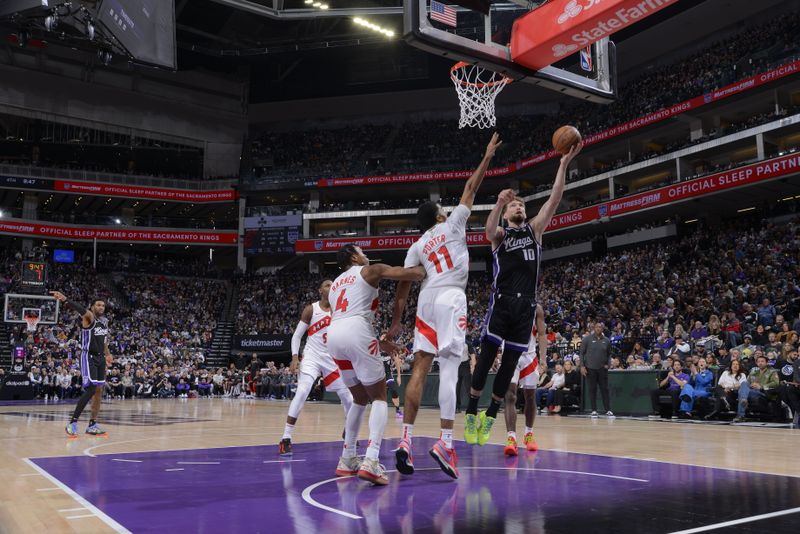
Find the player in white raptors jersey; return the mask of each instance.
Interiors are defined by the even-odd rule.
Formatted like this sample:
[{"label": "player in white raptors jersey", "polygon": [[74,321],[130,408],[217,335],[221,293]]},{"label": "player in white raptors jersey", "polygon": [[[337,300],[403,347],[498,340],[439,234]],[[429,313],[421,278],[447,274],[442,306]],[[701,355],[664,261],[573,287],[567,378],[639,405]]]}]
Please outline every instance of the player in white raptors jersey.
[{"label": "player in white raptors jersey", "polygon": [[[343,272],[331,285],[329,299],[333,306],[332,319],[328,331],[328,349],[339,369],[343,380],[353,395],[353,404],[347,414],[345,430],[345,444],[336,471],[336,476],[348,476],[355,475],[376,485],[388,485],[385,469],[379,462],[379,454],[387,419],[386,376],[380,350],[392,354],[404,350],[391,342],[377,340],[372,322],[379,307],[378,288],[380,280],[419,281],[425,277],[425,271],[420,267],[409,269],[381,264],[370,265],[369,260],[358,247],[348,243],[337,253],[337,261]],[[357,458],[356,442],[366,404],[371,401],[372,405],[369,422],[369,443],[363,463]]]},{"label": "player in white raptors jersey", "polygon": [[[331,320],[331,308],[328,298],[332,280],[324,280],[319,288],[320,300],[309,305],[304,308],[291,341],[292,360],[290,368],[293,374],[299,369],[297,391],[289,407],[284,433],[279,445],[279,456],[292,456],[291,438],[300,412],[317,378],[321,377],[327,390],[336,392],[340,399],[346,415],[352,403],[352,396],[340,376],[340,372],[328,352],[327,345],[327,330]],[[304,334],[307,335],[302,362],[299,361],[300,345]]]},{"label": "player in white raptors jersey", "polygon": [[532,332],[527,351],[521,355],[514,375],[505,398],[505,420],[508,434],[506,446],[504,450],[505,455],[516,456],[518,452],[516,437],[516,405],[518,384],[523,388],[524,401],[525,427],[524,443],[528,451],[537,451],[538,447],[533,434],[533,426],[536,412],[535,393],[539,378],[538,367],[540,362],[546,361],[547,341],[543,307],[537,303],[536,309],[535,326]]},{"label": "player in white raptors jersey", "polygon": [[[482,161],[465,185],[459,204],[448,217],[438,203],[428,202],[419,207],[417,216],[423,235],[409,248],[405,261],[405,267],[424,266],[427,275],[419,294],[415,323],[413,350],[415,354],[412,374],[405,391],[403,437],[396,451],[397,470],[404,474],[412,474],[414,470],[411,448],[413,426],[416,418],[425,382],[434,358],[439,357],[439,394],[441,437],[429,452],[445,473],[454,478],[458,478],[457,459],[452,440],[459,366],[464,349],[467,321],[467,305],[465,291],[469,269],[469,257],[466,240],[466,226],[475,197],[497,148],[502,144],[496,132],[488,144]],[[400,322],[410,287],[409,283],[398,283],[392,326],[387,334],[393,340],[400,332]]]}]

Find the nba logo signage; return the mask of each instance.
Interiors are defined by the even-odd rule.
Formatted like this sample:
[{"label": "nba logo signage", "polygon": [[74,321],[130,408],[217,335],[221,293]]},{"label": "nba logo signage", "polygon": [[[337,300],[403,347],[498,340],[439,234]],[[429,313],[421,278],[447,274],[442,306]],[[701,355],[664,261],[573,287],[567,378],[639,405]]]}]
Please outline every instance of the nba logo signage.
[{"label": "nba logo signage", "polygon": [[71,188],[71,184],[67,183],[64,183],[64,188],[65,190],[69,190]]},{"label": "nba logo signage", "polygon": [[608,212],[608,208],[607,204],[603,204],[598,207],[598,212],[600,217],[606,217]]},{"label": "nba logo signage", "polygon": [[322,241],[315,241],[314,244],[314,249],[318,251],[322,250],[324,247],[324,242]]},{"label": "nba logo signage", "polygon": [[580,50],[580,62],[581,68],[585,71],[591,72],[593,69],[592,56],[591,51],[591,47],[587,47]]},{"label": "nba logo signage", "polygon": [[710,103],[713,99],[713,95],[710,93],[704,95],[704,102],[706,103]]}]

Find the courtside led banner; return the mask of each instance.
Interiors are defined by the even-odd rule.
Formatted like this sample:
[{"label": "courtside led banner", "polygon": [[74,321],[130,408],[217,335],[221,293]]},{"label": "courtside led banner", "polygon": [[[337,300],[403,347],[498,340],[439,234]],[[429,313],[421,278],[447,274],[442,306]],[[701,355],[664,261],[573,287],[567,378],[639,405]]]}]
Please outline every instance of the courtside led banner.
[{"label": "courtside led banner", "polygon": [[[771,82],[800,72],[800,60],[798,60],[739,81],[722,88],[618,125],[607,130],[586,136],[583,141],[587,146],[604,141],[665,120],[669,118],[740,93],[762,86]],[[375,185],[380,184],[469,179],[473,170],[464,171],[430,172],[345,178],[320,179],[317,183],[318,187]],[[536,165],[559,156],[553,149],[504,167],[489,169],[486,175],[488,177],[507,175],[516,171]]]},{"label": "courtside led banner", "polygon": [[15,219],[0,219],[0,234],[19,236],[27,236],[45,239],[72,240],[94,240],[112,242],[160,243],[173,244],[227,246],[235,246],[238,242],[238,231],[208,231],[129,228],[89,227],[75,225],[57,224],[45,224]]},{"label": "courtside led banner", "polygon": [[204,203],[210,203],[234,201],[239,197],[234,189],[201,191],[115,184],[57,180],[54,184],[54,190],[66,193],[118,197],[181,202]]},{"label": "courtside led banner", "polygon": [[[606,217],[613,217],[719,192],[800,172],[800,152],[663,187],[580,209],[558,214],[552,218],[545,232],[550,232],[578,226]],[[352,243],[364,249],[375,250],[385,250],[406,249],[418,239],[420,235],[395,235],[391,236],[373,236],[341,238],[305,239],[296,241],[295,249],[297,253],[336,252],[343,244]],[[467,246],[488,246],[489,243],[483,232],[467,232]]]},{"label": "courtside led banner", "polygon": [[556,62],[651,15],[679,0],[553,0],[519,18],[513,23],[511,45],[511,57],[517,63],[534,70],[539,70]]}]

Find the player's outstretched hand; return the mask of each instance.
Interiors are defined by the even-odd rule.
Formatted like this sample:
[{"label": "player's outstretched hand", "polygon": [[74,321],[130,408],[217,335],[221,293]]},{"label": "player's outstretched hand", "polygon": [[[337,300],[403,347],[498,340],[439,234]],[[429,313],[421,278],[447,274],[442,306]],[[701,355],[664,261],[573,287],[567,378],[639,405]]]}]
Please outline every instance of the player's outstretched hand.
[{"label": "player's outstretched hand", "polygon": [[106,365],[110,367],[113,363],[113,357],[110,355],[105,355]]},{"label": "player's outstretched hand", "polygon": [[299,366],[299,359],[298,357],[293,355],[292,358],[289,369],[291,374],[296,374]]},{"label": "player's outstretched hand", "polygon": [[497,201],[498,205],[504,206],[510,203],[514,199],[516,195],[513,189],[505,189],[499,193]]},{"label": "player's outstretched hand", "polygon": [[568,165],[577,155],[582,149],[584,145],[584,141],[580,141],[580,142],[572,146],[569,151],[561,157],[561,165]]},{"label": "player's outstretched hand", "polygon": [[58,291],[51,291],[50,294],[56,299],[62,302],[66,301],[67,299],[65,295]]},{"label": "player's outstretched hand", "polygon": [[496,150],[502,145],[502,141],[499,140],[499,135],[496,131],[492,136],[491,140],[487,146],[485,153],[485,158],[491,159],[495,154]]}]

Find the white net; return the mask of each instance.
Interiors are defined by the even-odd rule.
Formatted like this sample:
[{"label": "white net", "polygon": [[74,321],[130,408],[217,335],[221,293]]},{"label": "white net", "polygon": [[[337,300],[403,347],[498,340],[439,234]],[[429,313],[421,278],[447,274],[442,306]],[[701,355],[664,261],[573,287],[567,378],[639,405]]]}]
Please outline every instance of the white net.
[{"label": "white net", "polygon": [[451,78],[455,86],[459,100],[461,113],[459,123],[459,128],[469,127],[486,128],[494,128],[496,124],[495,109],[495,98],[512,80],[502,75],[479,66],[461,62],[454,65],[451,69]]},{"label": "white net", "polygon": [[25,315],[24,319],[27,324],[27,332],[35,332],[40,321],[40,316],[31,316]]}]

